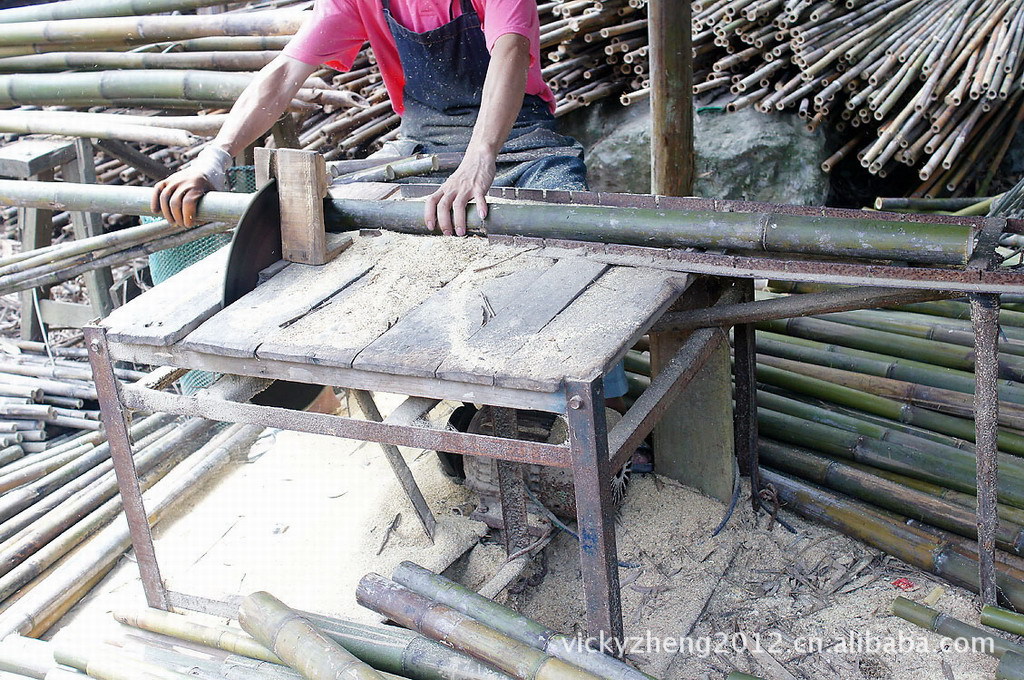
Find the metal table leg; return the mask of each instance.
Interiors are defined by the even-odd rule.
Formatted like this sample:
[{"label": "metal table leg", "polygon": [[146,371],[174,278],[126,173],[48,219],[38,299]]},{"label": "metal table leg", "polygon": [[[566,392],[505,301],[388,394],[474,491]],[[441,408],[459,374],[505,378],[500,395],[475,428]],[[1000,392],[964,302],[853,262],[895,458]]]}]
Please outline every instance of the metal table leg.
[{"label": "metal table leg", "polygon": [[[512,555],[528,547],[530,543],[525,487],[522,464],[498,459],[497,464],[499,491],[502,513],[503,533],[507,554]],[[518,439],[518,421],[515,409],[493,407],[493,419],[494,435],[506,439]]]},{"label": "metal table leg", "polygon": [[995,559],[995,535],[998,522],[997,501],[998,463],[997,459],[998,379],[998,332],[1000,299],[998,294],[971,294],[970,298],[971,314],[975,335],[975,407],[977,479],[977,515],[979,570],[979,591],[983,605],[997,605],[997,594]]},{"label": "metal table leg", "polygon": [[[756,346],[755,325],[751,324],[737,324],[733,329],[734,365],[734,443],[740,472],[750,477],[753,507],[756,512],[759,507],[760,499],[758,493],[760,489],[757,441],[758,437],[756,391]],[[743,288],[743,302],[751,302],[754,297],[752,280],[742,280],[734,284]]]},{"label": "metal table leg", "polygon": [[[381,448],[407,498],[413,506],[419,520],[428,538],[433,542],[436,530],[436,520],[432,513],[398,447],[392,444],[380,443]],[[354,389],[350,391],[354,398],[358,407],[369,420],[376,422],[383,422],[382,417],[371,394],[367,391]]]},{"label": "metal table leg", "polygon": [[118,384],[108,349],[105,329],[95,326],[87,326],[83,330],[100,405],[102,421],[109,445],[113,464],[132,542],[138,563],[145,594],[150,607],[166,610],[170,609],[155,553],[152,535],[132,454],[129,432]]},{"label": "metal table leg", "polygon": [[602,379],[598,378],[589,382],[571,382],[566,384],[568,432],[574,482],[580,540],[581,562],[588,630],[591,635],[603,634],[621,641],[623,634],[615,529],[615,512],[611,487],[612,470],[609,455]]}]

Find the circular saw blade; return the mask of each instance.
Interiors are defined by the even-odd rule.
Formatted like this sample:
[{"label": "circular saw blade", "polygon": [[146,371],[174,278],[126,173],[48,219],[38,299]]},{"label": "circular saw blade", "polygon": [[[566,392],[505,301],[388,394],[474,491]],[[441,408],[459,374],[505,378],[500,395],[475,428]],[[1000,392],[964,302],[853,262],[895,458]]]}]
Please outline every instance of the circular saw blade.
[{"label": "circular saw blade", "polygon": [[238,222],[230,247],[223,289],[223,306],[228,306],[256,288],[259,282],[259,273],[282,258],[282,249],[279,194],[276,180],[272,180],[257,191]]},{"label": "circular saw blade", "polygon": [[[223,289],[223,306],[228,306],[256,288],[259,283],[260,272],[279,261],[282,255],[279,194],[276,180],[272,180],[258,190],[238,222],[230,247]],[[313,403],[324,386],[278,380],[251,400],[254,404],[294,409],[304,409]]]}]

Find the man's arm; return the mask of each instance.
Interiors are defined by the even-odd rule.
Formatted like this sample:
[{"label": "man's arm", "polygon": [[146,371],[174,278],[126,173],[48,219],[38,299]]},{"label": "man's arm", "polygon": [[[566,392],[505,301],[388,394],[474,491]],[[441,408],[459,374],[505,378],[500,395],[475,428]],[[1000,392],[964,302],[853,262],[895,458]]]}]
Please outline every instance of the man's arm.
[{"label": "man's arm", "polygon": [[281,54],[262,69],[242,92],[217,136],[190,165],[156,184],[152,200],[152,210],[161,212],[169,222],[193,227],[199,199],[213,188],[213,177],[218,172],[223,173],[232,158],[268,131],[280,117],[304,82],[318,68]]},{"label": "man's arm", "polygon": [[496,170],[496,157],[506,141],[523,103],[530,57],[530,44],[528,38],[515,33],[508,33],[499,37],[494,44],[482,94],[481,108],[463,161],[454,172],[426,202],[424,217],[427,226],[432,229],[438,227],[447,235],[454,233],[461,236],[466,234],[466,207],[471,200],[475,201],[482,216],[486,217],[487,207],[484,194],[490,189]]}]

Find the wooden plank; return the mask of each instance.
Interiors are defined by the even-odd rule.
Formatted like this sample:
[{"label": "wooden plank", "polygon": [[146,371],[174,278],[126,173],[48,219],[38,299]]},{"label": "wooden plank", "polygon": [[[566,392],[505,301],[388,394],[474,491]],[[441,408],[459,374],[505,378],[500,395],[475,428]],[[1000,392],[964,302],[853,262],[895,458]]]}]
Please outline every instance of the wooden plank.
[{"label": "wooden plank", "polygon": [[225,247],[178,273],[115,310],[100,323],[107,328],[110,342],[165,346],[180,340],[221,309],[224,276],[229,248]]},{"label": "wooden plank", "polygon": [[153,181],[159,181],[168,177],[172,173],[171,169],[147,155],[142,153],[127,143],[119,140],[97,140],[94,145],[109,155],[114,157],[131,166]]},{"label": "wooden plank", "polygon": [[90,323],[99,316],[91,305],[65,302],[46,299],[41,299],[39,303],[41,316],[44,324],[49,328],[79,328]]},{"label": "wooden plank", "polygon": [[[109,267],[103,267],[86,272],[83,276],[87,289],[89,301],[95,312],[94,316],[101,318],[109,314],[114,307],[110,291],[114,284],[112,274]],[[74,142],[76,156],[72,161],[62,166],[63,181],[91,184],[96,184],[93,147],[89,139],[78,139]],[[82,239],[101,235],[105,231],[101,214],[93,212],[73,212],[71,217],[75,238]]]},{"label": "wooden plank", "polygon": [[608,269],[609,265],[577,257],[567,257],[557,261],[555,265],[528,283],[508,306],[484,320],[483,325],[439,365],[436,377],[489,384],[493,381],[494,360],[515,351],[565,309]]},{"label": "wooden plank", "polygon": [[280,196],[282,243],[283,258],[289,261],[310,265],[321,265],[327,262],[326,241],[322,200],[326,193],[328,184],[325,162],[323,156],[314,152],[294,149],[279,149],[276,155],[276,174]]},{"label": "wooden plank", "polygon": [[322,384],[464,402],[468,402],[560,413],[566,411],[564,392],[543,393],[409,376],[393,375],[293,361],[270,360],[259,358],[231,357],[220,354],[206,354],[185,350],[176,345],[162,347],[140,344],[112,344],[110,352],[114,360],[153,365],[179,366],[216,372]]},{"label": "wooden plank", "polygon": [[195,329],[181,343],[182,347],[201,352],[215,352],[233,356],[253,356],[266,337],[281,328],[286,328],[320,307],[328,304],[335,296],[344,295],[346,289],[373,269],[373,263],[357,258],[339,257],[326,265],[320,266],[290,263],[268,280]]},{"label": "wooden plank", "polygon": [[[18,219],[21,232],[22,252],[44,247],[51,245],[53,211],[33,208],[19,208]],[[23,340],[41,340],[43,336],[42,323],[36,312],[35,301],[37,297],[44,298],[48,296],[48,289],[32,289],[21,291],[19,295],[21,305],[20,336]],[[53,167],[38,172],[36,179],[40,181],[52,181],[54,177]]]},{"label": "wooden plank", "polygon": [[334,261],[355,260],[372,264],[374,270],[342,294],[293,324],[266,336],[257,353],[260,358],[306,361],[320,365],[350,366],[359,353],[415,308],[466,271],[482,267],[489,268],[483,273],[512,271],[511,264],[496,264],[523,251],[515,249],[490,247],[483,239],[470,238],[454,240],[383,232],[376,236],[358,235],[353,246]]},{"label": "wooden plank", "polygon": [[[550,266],[546,260],[533,263],[531,258],[523,258],[524,262],[541,266],[510,273],[491,272],[489,276],[469,270],[417,307],[406,314],[389,330],[359,353],[352,365],[357,368],[391,374],[433,377],[446,357],[470,351],[466,341],[492,317],[503,314],[506,309],[513,305],[524,289]],[[483,384],[490,384],[489,376],[485,381],[472,380]]]},{"label": "wooden plank", "polygon": [[687,276],[648,268],[614,267],[603,275],[560,314],[536,334],[526,337],[520,348],[505,355],[493,364],[494,385],[545,391],[556,391],[566,379],[586,380],[611,368],[681,293],[689,281]]},{"label": "wooden plank", "polygon": [[0,149],[0,176],[26,179],[74,160],[75,155],[74,144],[70,139],[50,138],[43,139],[32,138],[19,140]]}]

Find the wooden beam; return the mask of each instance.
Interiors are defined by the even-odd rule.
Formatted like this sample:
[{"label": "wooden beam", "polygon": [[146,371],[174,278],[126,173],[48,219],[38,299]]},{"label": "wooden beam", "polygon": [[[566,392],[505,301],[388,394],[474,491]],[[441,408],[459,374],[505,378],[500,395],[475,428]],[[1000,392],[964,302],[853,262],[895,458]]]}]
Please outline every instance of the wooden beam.
[{"label": "wooden beam", "polygon": [[651,105],[652,193],[673,196],[685,196],[692,193],[694,169],[691,36],[691,7],[689,2],[677,2],[673,0],[650,0],[648,7],[649,52],[651,83]]}]

